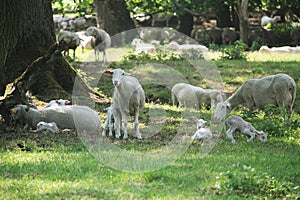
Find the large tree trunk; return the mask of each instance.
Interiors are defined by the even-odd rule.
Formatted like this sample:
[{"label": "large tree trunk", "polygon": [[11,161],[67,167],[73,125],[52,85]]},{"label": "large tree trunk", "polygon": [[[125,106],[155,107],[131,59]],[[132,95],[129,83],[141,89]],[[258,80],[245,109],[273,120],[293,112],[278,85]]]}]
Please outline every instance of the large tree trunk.
[{"label": "large tree trunk", "polygon": [[[97,18],[97,23],[99,28],[103,29],[111,35],[109,36],[113,36],[115,35],[131,29],[135,29],[135,25],[133,21],[130,16],[127,6],[124,0],[94,0],[94,4],[96,8]],[[133,38],[131,36],[133,35],[128,35],[126,36],[125,37],[125,41],[120,41],[126,43],[131,42]],[[116,41],[112,40],[112,44]]]},{"label": "large tree trunk", "polygon": [[[0,49],[0,95],[3,95],[7,84],[14,81],[14,79],[22,74],[29,64],[39,57],[44,54],[55,41],[55,33],[52,13],[51,0],[26,0],[22,1],[16,0],[0,0],[0,11],[1,15],[0,22]],[[35,94],[48,93],[49,96],[54,95],[57,97],[61,95],[65,95],[72,92],[75,75],[67,62],[61,56],[61,59],[52,64],[48,69],[41,73],[39,77],[31,87],[31,92]]]},{"label": "large tree trunk", "polygon": [[178,31],[188,36],[191,36],[191,32],[193,29],[194,22],[193,21],[193,15],[192,15],[189,13],[186,12],[182,14],[179,14],[179,19],[180,23],[179,26]]},{"label": "large tree trunk", "polygon": [[231,27],[232,25],[231,17],[229,7],[228,5],[220,5],[216,13],[217,21],[217,27],[222,28],[227,27]]},{"label": "large tree trunk", "polygon": [[245,43],[249,45],[249,32],[248,15],[248,0],[238,0],[237,7],[237,11],[239,20],[240,30],[240,39]]}]

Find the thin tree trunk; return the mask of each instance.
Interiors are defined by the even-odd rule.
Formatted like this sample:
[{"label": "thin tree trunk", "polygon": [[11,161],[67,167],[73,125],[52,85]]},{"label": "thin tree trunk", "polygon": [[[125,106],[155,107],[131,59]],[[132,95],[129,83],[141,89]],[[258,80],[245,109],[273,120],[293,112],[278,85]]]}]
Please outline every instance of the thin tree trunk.
[{"label": "thin tree trunk", "polygon": [[249,45],[249,32],[248,15],[248,0],[240,0],[242,1],[238,0],[237,7],[237,11],[239,19],[240,33],[240,39],[245,43]]}]

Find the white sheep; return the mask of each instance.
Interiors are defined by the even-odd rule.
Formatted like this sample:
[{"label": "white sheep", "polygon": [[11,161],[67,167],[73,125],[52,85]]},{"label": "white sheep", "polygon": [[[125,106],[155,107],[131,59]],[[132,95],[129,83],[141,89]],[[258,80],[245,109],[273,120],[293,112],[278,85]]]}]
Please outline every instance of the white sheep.
[{"label": "white sheep", "polygon": [[109,129],[109,136],[112,136],[112,128],[113,124],[112,120],[113,114],[113,105],[110,106],[105,109],[107,112],[107,114],[103,130],[102,134],[104,137],[107,130],[108,127]]},{"label": "white sheep", "polygon": [[263,27],[270,23],[273,24],[274,24],[281,20],[281,17],[279,16],[275,16],[272,18],[267,16],[263,16],[261,19],[261,27]]},{"label": "white sheep", "polygon": [[115,132],[116,138],[120,138],[120,131],[122,120],[124,121],[124,125],[123,129],[124,133],[124,139],[128,138],[127,129],[128,120],[128,116],[134,116],[134,125],[135,131],[137,138],[141,139],[141,134],[139,130],[139,120],[138,122],[139,112],[144,108],[145,100],[145,96],[144,91],[138,80],[134,77],[120,69],[116,69],[109,71],[105,71],[105,73],[112,74],[112,81],[115,86],[112,99],[113,108],[113,112]]},{"label": "white sheep", "polygon": [[24,122],[33,129],[37,129],[37,124],[42,121],[47,122],[55,122],[59,129],[68,129],[85,130],[96,131],[100,130],[101,122],[100,118],[96,112],[90,108],[86,106],[76,106],[72,105],[60,106],[53,106],[39,110],[31,108],[25,105],[18,105],[10,110],[14,120],[20,120]]},{"label": "white sheep", "polygon": [[179,106],[179,104],[183,105],[184,106],[199,109],[201,109],[202,105],[202,104],[211,103],[211,108],[214,109],[218,103],[223,101],[222,95],[220,91],[219,90],[211,89],[203,89],[203,88],[184,83],[178,83],[173,86],[171,90],[171,94],[173,103],[173,105]]},{"label": "white sheep", "polygon": [[260,53],[268,53],[273,52],[288,53],[295,53],[300,52],[300,48],[299,46],[295,47],[288,46],[274,47],[270,48],[267,46],[261,46],[261,48],[259,50]]},{"label": "white sheep", "polygon": [[75,33],[79,36],[80,40],[80,45],[82,49],[82,53],[84,53],[84,49],[92,49],[92,42],[94,39],[94,37],[93,36],[89,36],[85,35],[85,31],[80,31]]},{"label": "white sheep", "polygon": [[156,47],[152,44],[147,43],[143,43],[142,44],[141,39],[136,38],[130,43],[134,46],[136,46],[136,51],[134,52],[139,53],[154,53],[156,51]]},{"label": "white sheep", "polygon": [[225,127],[227,124],[230,128],[226,131],[226,135],[228,139],[229,138],[233,144],[237,142],[235,140],[233,137],[233,132],[237,130],[238,131],[250,137],[247,141],[251,141],[256,137],[262,142],[267,142],[267,138],[266,134],[262,131],[258,131],[248,122],[244,121],[241,117],[234,115],[231,116],[225,120]]},{"label": "white sheep", "polygon": [[169,49],[177,51],[183,51],[194,50],[202,52],[208,52],[208,48],[206,46],[197,44],[185,44],[179,45],[177,42],[173,41],[171,42],[167,45],[167,49]]},{"label": "white sheep", "polygon": [[88,36],[92,36],[95,38],[91,42],[92,47],[94,50],[96,62],[98,60],[100,60],[99,52],[103,52],[103,62],[107,62],[106,51],[111,45],[111,39],[109,34],[105,31],[101,29],[97,29],[99,28],[92,26],[87,29],[85,34]]},{"label": "white sheep", "polygon": [[73,51],[73,59],[75,59],[75,53],[76,49],[80,44],[80,39],[78,35],[76,33],[68,31],[62,30],[61,30],[58,35],[58,39],[59,43],[63,43],[63,44],[65,47],[65,54],[67,53],[69,56],[69,49],[72,49]]},{"label": "white sheep", "polygon": [[262,110],[265,106],[269,104],[273,104],[276,106],[285,106],[288,112],[292,114],[292,109],[295,101],[296,93],[296,84],[293,78],[292,78],[286,74],[277,74],[275,75],[267,76],[262,78],[256,79],[250,79],[246,81],[225,101],[217,104],[216,111],[214,115],[214,119],[220,121],[225,118],[226,114],[228,114],[231,110],[239,105],[243,105],[251,110],[257,109]]},{"label": "white sheep", "polygon": [[67,104],[68,104],[72,103],[68,100],[60,99],[56,100],[52,100],[43,108],[46,108],[52,106],[63,106]]},{"label": "white sheep", "polygon": [[34,131],[37,132],[44,130],[49,131],[53,133],[55,133],[59,131],[59,130],[55,122],[51,122],[47,123],[47,122],[42,121],[37,124],[37,129]]},{"label": "white sheep", "polygon": [[209,128],[206,128],[204,127],[206,124],[208,122],[202,119],[198,119],[197,122],[197,130],[193,136],[192,135],[192,140],[197,139],[209,139],[213,137],[212,133]]}]

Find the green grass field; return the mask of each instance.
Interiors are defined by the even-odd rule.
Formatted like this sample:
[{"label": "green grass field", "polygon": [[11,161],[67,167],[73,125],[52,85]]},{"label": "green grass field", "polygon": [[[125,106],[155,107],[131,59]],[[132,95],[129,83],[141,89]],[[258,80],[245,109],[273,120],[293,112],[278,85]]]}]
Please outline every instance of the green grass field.
[{"label": "green grass field", "polygon": [[[110,138],[110,142],[129,155],[149,154],[159,161],[162,160],[167,165],[154,170],[140,171],[132,173],[115,169],[109,166],[125,158],[121,156],[113,158],[108,162],[103,161],[102,157],[113,155],[108,153],[105,148],[96,156],[90,153],[76,132],[70,131],[65,131],[58,133],[49,133],[45,132],[37,133],[26,131],[15,127],[9,128],[2,133],[0,144],[0,199],[300,199],[300,193],[300,122],[299,94],[296,101],[295,111],[289,121],[283,121],[283,114],[272,113],[270,122],[264,112],[250,112],[240,108],[231,113],[241,115],[259,129],[264,129],[268,136],[268,141],[265,145],[256,139],[252,142],[246,142],[246,138],[238,134],[234,135],[238,143],[233,146],[222,131],[216,143],[208,154],[203,154],[204,148],[209,141],[194,141],[188,145],[185,151],[177,153],[174,160],[166,161],[162,157],[177,150],[181,144],[172,141],[178,134],[181,125],[187,123],[189,131],[195,132],[196,124],[188,123],[187,116],[199,117],[209,120],[212,112],[204,108],[199,111],[172,107],[167,79],[170,72],[176,81],[185,80],[195,85],[208,87],[214,83],[207,83],[204,72],[197,73],[194,66],[176,56],[170,58],[162,54],[150,59],[146,56],[137,56],[126,53],[130,57],[122,61],[116,56],[119,50],[110,49],[109,60],[114,62],[108,68],[120,67],[143,78],[147,102],[146,107],[140,116],[141,130],[149,134],[140,141],[131,135],[127,141]],[[220,73],[225,93],[231,93],[248,78],[259,77],[277,73],[286,73],[294,78],[299,89],[300,57],[296,54],[271,54],[263,55],[255,52],[247,54],[247,61],[225,60],[220,60],[220,52],[209,53],[209,57],[213,59],[208,65]],[[72,64],[76,68],[82,67],[79,74],[90,84],[101,75],[100,81],[95,87],[106,96],[108,103],[113,89],[110,76],[102,75],[103,67],[97,66],[93,63],[88,62],[84,63],[78,62]],[[138,165],[144,162],[153,166],[141,166],[145,169],[153,169],[163,163],[153,163],[149,160],[133,160],[128,161],[131,166]],[[93,53],[87,50],[84,55],[78,48],[77,52],[79,61],[91,61]],[[109,104],[101,103],[96,106],[103,122],[107,114],[102,110]],[[151,136],[151,130],[146,132],[151,124],[158,132]],[[160,68],[145,68],[149,63]],[[155,80],[162,84],[149,83],[145,80]],[[157,78],[158,73],[162,76]]]}]

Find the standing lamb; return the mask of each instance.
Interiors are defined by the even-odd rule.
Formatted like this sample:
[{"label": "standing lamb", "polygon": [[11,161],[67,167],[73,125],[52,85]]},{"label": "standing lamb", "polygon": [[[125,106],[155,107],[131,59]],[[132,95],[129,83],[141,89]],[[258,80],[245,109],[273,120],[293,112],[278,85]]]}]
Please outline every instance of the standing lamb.
[{"label": "standing lamb", "polygon": [[207,139],[212,138],[212,133],[209,128],[206,128],[204,127],[206,124],[208,122],[202,119],[198,119],[197,122],[197,126],[198,130],[196,132],[192,137],[192,140],[197,139]]},{"label": "standing lamb", "polygon": [[263,16],[261,19],[261,27],[263,27],[270,23],[273,24],[274,24],[281,20],[281,17],[279,16],[275,16],[272,18],[267,16]]},{"label": "standing lamb", "polygon": [[100,118],[96,112],[90,108],[86,106],[76,106],[72,105],[60,106],[53,106],[39,110],[30,108],[26,105],[18,105],[11,109],[11,113],[14,120],[19,120],[26,123],[30,128],[36,129],[38,123],[42,121],[45,122],[52,122],[56,123],[57,127],[60,129],[68,129],[85,130],[96,131],[100,130],[101,122]]},{"label": "standing lamb", "polygon": [[262,131],[258,131],[248,122],[244,121],[241,117],[235,115],[233,115],[228,118],[228,119],[225,120],[225,127],[227,124],[230,128],[226,131],[227,138],[229,138],[233,144],[236,143],[235,139],[233,137],[232,133],[237,130],[244,134],[248,136],[250,136],[251,137],[247,140],[248,142],[253,140],[255,136],[262,142],[267,142],[267,138],[266,134]]},{"label": "standing lamb", "polygon": [[286,74],[277,74],[275,75],[267,76],[262,78],[256,79],[250,79],[246,81],[225,101],[217,104],[216,111],[214,115],[214,119],[220,121],[225,118],[226,114],[239,105],[243,105],[253,111],[256,108],[260,110],[264,109],[265,106],[269,104],[273,104],[276,106],[285,106],[287,110],[291,115],[292,109],[295,101],[296,93],[296,84],[293,78],[292,78]]},{"label": "standing lamb", "polygon": [[111,39],[109,34],[105,31],[101,29],[97,29],[99,28],[92,26],[87,29],[85,34],[88,36],[93,36],[94,38],[95,39],[91,41],[92,48],[94,49],[95,57],[95,61],[100,60],[100,55],[99,57],[100,52],[103,52],[103,62],[107,62],[106,49],[110,47],[111,45]]},{"label": "standing lamb", "polygon": [[222,95],[220,91],[213,89],[205,89],[188,84],[184,83],[178,83],[173,86],[171,90],[173,105],[179,106],[179,104],[180,104],[187,107],[199,109],[200,110],[203,104],[207,103],[211,103],[212,110],[213,109],[214,109],[218,103],[223,101]]},{"label": "standing lamb", "polygon": [[107,130],[108,127],[109,129],[109,136],[112,136],[112,128],[113,124],[112,120],[113,114],[113,105],[110,105],[112,106],[106,108],[105,110],[107,111],[107,115],[104,126],[102,134],[104,137]]},{"label": "standing lamb", "polygon": [[115,122],[115,130],[116,138],[120,138],[120,128],[123,119],[124,121],[124,139],[128,138],[127,129],[128,120],[128,116],[134,116],[134,125],[135,131],[137,138],[141,139],[141,134],[139,130],[139,120],[138,122],[139,112],[144,108],[145,100],[145,96],[144,91],[138,80],[134,77],[120,69],[115,69],[111,71],[107,71],[104,73],[112,74],[112,81],[115,86],[112,99],[113,108],[113,115]]},{"label": "standing lamb", "polygon": [[80,40],[79,36],[75,33],[69,31],[61,30],[58,35],[58,39],[59,43],[63,43],[65,47],[65,56],[67,51],[68,56],[69,54],[69,49],[72,49],[73,51],[73,59],[75,59],[75,53],[76,49],[80,44]]}]

